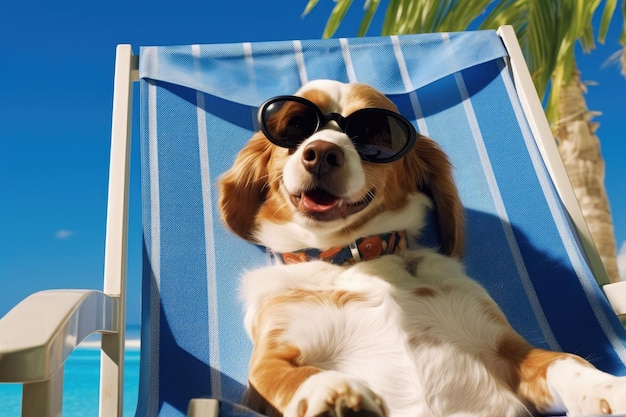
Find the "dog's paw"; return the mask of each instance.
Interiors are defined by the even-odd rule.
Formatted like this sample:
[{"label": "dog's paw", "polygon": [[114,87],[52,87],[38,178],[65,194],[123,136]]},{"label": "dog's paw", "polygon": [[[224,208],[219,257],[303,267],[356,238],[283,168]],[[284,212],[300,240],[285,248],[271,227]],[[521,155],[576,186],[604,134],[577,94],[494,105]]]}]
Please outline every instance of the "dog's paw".
[{"label": "dog's paw", "polygon": [[591,383],[580,393],[578,398],[572,398],[564,400],[569,416],[601,415],[622,414],[626,414],[626,377],[616,377],[605,374],[605,377]]},{"label": "dog's paw", "polygon": [[325,371],[308,378],[299,388],[285,410],[284,417],[316,417],[320,416],[329,417],[387,417],[386,407],[382,399],[372,392],[365,384],[351,377],[332,371]]},{"label": "dog's paw", "polygon": [[557,395],[567,412],[568,416],[576,416],[626,414],[626,377],[617,377],[603,372],[591,367],[582,365],[578,362],[570,360],[564,360],[553,364],[549,370],[549,384]]}]

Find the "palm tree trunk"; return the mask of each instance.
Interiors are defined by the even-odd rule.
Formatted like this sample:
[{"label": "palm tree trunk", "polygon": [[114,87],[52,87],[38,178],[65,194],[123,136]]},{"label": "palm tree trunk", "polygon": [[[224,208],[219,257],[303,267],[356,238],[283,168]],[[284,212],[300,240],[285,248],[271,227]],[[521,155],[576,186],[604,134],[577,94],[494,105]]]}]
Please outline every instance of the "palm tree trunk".
[{"label": "palm tree trunk", "polygon": [[616,257],[616,247],[612,219],[607,195],[604,185],[605,166],[600,149],[600,142],[595,134],[598,124],[591,121],[594,114],[588,110],[584,97],[586,89],[580,80],[579,70],[574,69],[574,73],[569,84],[561,89],[558,108],[558,120],[556,128],[556,133],[559,149],[566,169],[592,237],[611,281],[615,282],[620,281]]}]

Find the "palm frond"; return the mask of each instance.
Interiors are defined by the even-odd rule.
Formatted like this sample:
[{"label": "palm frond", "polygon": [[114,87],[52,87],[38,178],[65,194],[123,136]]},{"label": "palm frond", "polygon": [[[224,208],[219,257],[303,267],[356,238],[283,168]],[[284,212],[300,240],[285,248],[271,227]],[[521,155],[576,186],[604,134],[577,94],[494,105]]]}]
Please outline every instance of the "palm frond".
[{"label": "palm frond", "polygon": [[353,0],[337,0],[336,5],[332,11],[325,28],[323,34],[323,38],[329,38],[335,33],[346,14],[352,4]]},{"label": "palm frond", "polygon": [[364,36],[366,35],[371,23],[380,3],[380,0],[367,0],[364,7],[365,9],[365,15],[361,23],[358,31],[357,36]]},{"label": "palm frond", "polygon": [[306,15],[310,13],[313,8],[317,5],[319,0],[309,0],[309,1],[306,6],[304,12],[303,10],[303,15]]},{"label": "palm frond", "polygon": [[[579,40],[584,51],[587,52],[591,50],[595,47],[595,43],[593,31],[593,17],[597,8],[598,8],[602,0],[577,0],[578,9],[576,12],[576,17],[578,21],[578,27],[575,35]],[[605,15],[610,9],[605,8],[601,19],[607,19],[609,23],[613,15]],[[601,26],[600,30],[602,30],[602,22]],[[608,28],[608,22],[607,24],[607,30]],[[599,36],[598,39],[602,39]]]},{"label": "palm frond", "polygon": [[617,0],[607,0],[604,7],[602,15],[601,20],[598,37],[598,42],[603,43],[605,41],[609,26],[615,11],[617,4]]}]

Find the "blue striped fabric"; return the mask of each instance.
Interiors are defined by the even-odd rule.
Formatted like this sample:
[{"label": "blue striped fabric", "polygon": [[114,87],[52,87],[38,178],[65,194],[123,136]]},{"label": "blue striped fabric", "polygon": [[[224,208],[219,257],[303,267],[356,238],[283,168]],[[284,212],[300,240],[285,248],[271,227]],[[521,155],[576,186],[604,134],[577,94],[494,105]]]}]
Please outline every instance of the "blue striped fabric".
[{"label": "blue striped fabric", "polygon": [[256,106],[271,96],[294,93],[307,80],[326,78],[367,83],[387,94],[422,133],[436,139],[451,157],[468,219],[467,269],[471,275],[485,285],[520,333],[537,346],[569,351],[587,357],[599,368],[622,375],[626,374],[626,335],[594,280],[530,132],[505,63],[506,52],[495,31],[334,40],[142,48],[140,59],[142,126],[142,168],[145,264],[143,280],[143,316],[140,397],[137,415],[184,415],[189,398],[211,396],[237,402],[245,385],[250,344],[242,328],[242,307],[237,297],[237,282],[241,271],[270,262],[263,250],[240,240],[225,230],[216,211],[216,181],[255,129]]}]

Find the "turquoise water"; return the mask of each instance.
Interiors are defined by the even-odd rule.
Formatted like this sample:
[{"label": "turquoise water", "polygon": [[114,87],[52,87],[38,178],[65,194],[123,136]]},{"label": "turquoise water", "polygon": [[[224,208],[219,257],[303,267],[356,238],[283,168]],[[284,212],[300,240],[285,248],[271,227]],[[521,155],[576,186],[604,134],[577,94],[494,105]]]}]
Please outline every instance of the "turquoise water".
[{"label": "turquoise water", "polygon": [[[66,363],[64,382],[63,417],[91,417],[98,416],[99,376],[100,351],[95,347],[98,343],[93,340],[88,340],[85,346],[81,346],[71,354]],[[133,338],[132,346],[128,346],[125,353],[124,398],[124,416],[134,416],[137,400],[139,377],[139,360],[140,352],[137,344],[138,340]],[[19,417],[21,413],[21,400],[22,388],[21,384],[0,384],[0,417]],[[136,332],[130,331],[128,336],[133,337]]]}]

